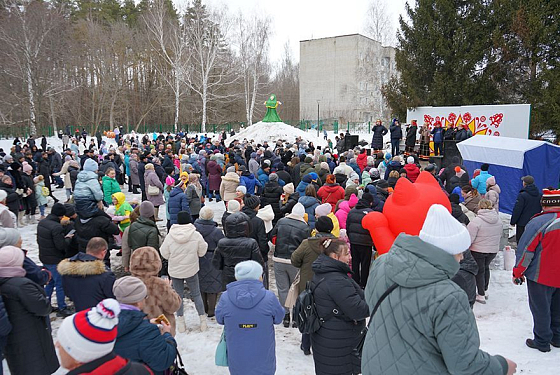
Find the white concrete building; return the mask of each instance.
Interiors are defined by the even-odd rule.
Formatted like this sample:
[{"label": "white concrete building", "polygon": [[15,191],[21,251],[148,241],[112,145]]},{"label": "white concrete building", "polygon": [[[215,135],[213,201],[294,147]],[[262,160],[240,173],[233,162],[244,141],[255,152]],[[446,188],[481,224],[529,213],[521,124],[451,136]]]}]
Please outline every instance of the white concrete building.
[{"label": "white concrete building", "polygon": [[361,122],[374,121],[380,117],[386,124],[391,114],[381,93],[382,85],[386,83],[392,75],[396,74],[395,49],[391,47],[383,47],[381,43],[359,34],[354,34],[317,39],[300,41],[300,59],[299,74],[300,96],[300,119],[316,121],[317,117],[318,101],[321,120],[328,123],[337,120],[342,124],[348,121],[355,122]]}]

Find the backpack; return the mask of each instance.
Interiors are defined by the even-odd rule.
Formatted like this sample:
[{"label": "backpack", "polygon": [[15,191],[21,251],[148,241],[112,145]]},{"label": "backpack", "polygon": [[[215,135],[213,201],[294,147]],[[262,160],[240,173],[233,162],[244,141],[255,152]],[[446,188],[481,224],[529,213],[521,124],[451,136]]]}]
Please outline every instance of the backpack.
[{"label": "backpack", "polygon": [[317,310],[313,294],[314,290],[320,283],[324,281],[324,277],[314,286],[312,286],[312,281],[307,281],[305,290],[300,293],[295,303],[294,310],[294,319],[300,332],[304,334],[309,334],[318,331],[327,318],[322,318],[318,316]]}]

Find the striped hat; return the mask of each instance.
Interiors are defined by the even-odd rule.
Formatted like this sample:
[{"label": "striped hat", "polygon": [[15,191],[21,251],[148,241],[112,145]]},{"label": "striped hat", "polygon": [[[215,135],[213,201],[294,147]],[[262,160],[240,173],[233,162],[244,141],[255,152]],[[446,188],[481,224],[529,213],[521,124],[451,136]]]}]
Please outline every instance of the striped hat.
[{"label": "striped hat", "polygon": [[556,190],[547,189],[543,189],[543,194],[541,200],[541,204],[543,207],[547,207],[560,206],[560,189]]},{"label": "striped hat", "polygon": [[112,352],[117,335],[118,316],[120,312],[120,304],[114,299],[105,299],[92,308],[78,312],[64,319],[58,331],[58,342],[70,356],[80,363],[88,363],[104,356]]}]

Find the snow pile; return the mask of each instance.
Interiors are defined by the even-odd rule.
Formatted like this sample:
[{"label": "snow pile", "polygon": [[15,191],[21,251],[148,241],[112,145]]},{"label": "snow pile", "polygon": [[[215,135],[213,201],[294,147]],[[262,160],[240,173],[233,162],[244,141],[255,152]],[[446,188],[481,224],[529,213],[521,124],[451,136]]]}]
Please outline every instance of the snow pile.
[{"label": "snow pile", "polygon": [[278,140],[283,140],[289,142],[294,142],[297,137],[299,137],[308,142],[313,142],[315,146],[320,145],[325,146],[326,142],[321,136],[317,138],[316,130],[304,131],[281,122],[270,123],[261,121],[241,130],[232,137],[227,138],[226,144],[235,140],[241,140],[246,139],[249,141],[253,140],[258,143],[262,143],[266,141],[270,144],[274,143]]}]

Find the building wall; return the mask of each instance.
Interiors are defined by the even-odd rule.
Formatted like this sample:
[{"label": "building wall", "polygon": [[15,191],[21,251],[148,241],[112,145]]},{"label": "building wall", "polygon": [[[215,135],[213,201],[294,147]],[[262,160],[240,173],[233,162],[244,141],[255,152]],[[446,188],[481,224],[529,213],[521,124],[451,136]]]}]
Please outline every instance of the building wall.
[{"label": "building wall", "polygon": [[300,95],[300,119],[317,120],[317,101],[319,100],[321,120],[337,120],[341,123],[348,121],[371,121],[378,118],[388,120],[390,113],[384,102],[381,93],[381,87],[390,77],[394,69],[394,49],[390,47],[382,47],[380,43],[358,34],[303,41],[300,42],[300,69],[299,73]]}]

